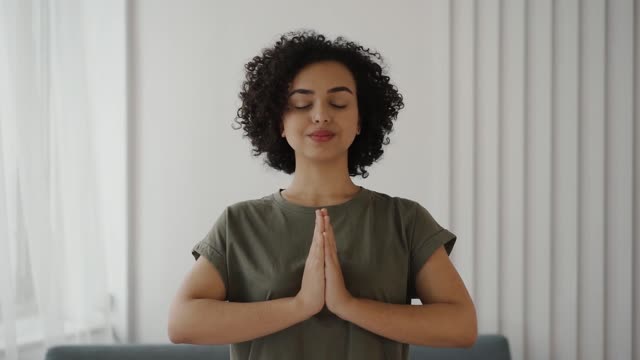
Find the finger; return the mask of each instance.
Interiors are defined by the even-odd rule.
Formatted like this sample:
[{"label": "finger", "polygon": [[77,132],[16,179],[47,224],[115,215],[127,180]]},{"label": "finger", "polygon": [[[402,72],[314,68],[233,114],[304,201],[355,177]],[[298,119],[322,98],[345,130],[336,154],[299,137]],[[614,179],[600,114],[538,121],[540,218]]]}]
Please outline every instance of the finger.
[{"label": "finger", "polygon": [[325,231],[324,235],[325,239],[325,272],[330,271],[330,276],[342,276],[340,265],[337,254],[330,244],[328,237],[328,235]]},{"label": "finger", "polygon": [[335,256],[335,252],[333,248],[329,239],[329,234],[325,232],[323,234],[324,240],[324,244],[325,262],[327,266],[335,266],[336,257]]},{"label": "finger", "polygon": [[310,245],[309,257],[314,257],[319,252],[320,244],[320,239],[322,236],[320,231],[319,231],[321,223],[319,210],[318,212],[316,209],[316,215],[314,232],[313,233],[311,247]]},{"label": "finger", "polygon": [[320,210],[316,210],[316,226],[315,231],[319,239],[320,238],[322,237],[322,233],[324,230],[324,222],[322,214]]},{"label": "finger", "polygon": [[323,210],[325,209],[320,209],[318,210],[317,210],[320,226],[319,224],[320,235],[324,230],[325,232],[325,228],[323,218]]},{"label": "finger", "polygon": [[325,241],[326,246],[325,247],[326,251],[328,251],[329,256],[331,256],[333,251],[333,245],[331,237],[330,224],[330,219],[328,215],[324,215],[326,216],[323,216],[323,221],[325,229],[324,233],[323,233]]},{"label": "finger", "polygon": [[319,230],[319,237],[320,243],[319,248],[323,251],[322,253],[324,257],[324,251],[325,243],[327,243],[327,241],[323,233],[325,232],[324,220],[322,214],[323,213],[319,211],[319,225],[320,223]]},{"label": "finger", "polygon": [[319,210],[315,210],[315,228],[314,230],[319,232],[318,230],[322,227],[321,221],[322,218],[321,213]]},{"label": "finger", "polygon": [[325,250],[325,244],[326,242],[322,235],[321,235],[318,242],[318,254],[317,256],[318,262],[324,266]]},{"label": "finger", "polygon": [[339,268],[339,260],[336,240],[335,238],[335,234],[332,227],[330,223],[330,219],[327,220],[329,229],[326,233],[325,240],[326,244],[325,248],[330,250],[324,250],[329,252],[329,254],[334,265]]},{"label": "finger", "polygon": [[331,243],[328,241],[326,232],[323,233],[324,241],[325,265],[329,266],[333,265],[331,263],[333,260],[331,248],[329,244]]},{"label": "finger", "polygon": [[323,225],[325,229],[325,231],[328,231],[331,226],[330,217],[328,214],[324,214],[323,217]]},{"label": "finger", "polygon": [[335,234],[333,230],[333,228],[330,221],[330,218],[327,214],[324,218],[324,223],[325,231],[328,235],[327,239],[328,239],[329,244],[335,251],[337,254],[337,245],[335,239]]},{"label": "finger", "polygon": [[[322,209],[322,214],[323,220],[327,217],[329,216],[328,210],[325,208]],[[326,228],[326,224],[323,223],[324,227],[325,225],[325,230],[327,230]]]}]

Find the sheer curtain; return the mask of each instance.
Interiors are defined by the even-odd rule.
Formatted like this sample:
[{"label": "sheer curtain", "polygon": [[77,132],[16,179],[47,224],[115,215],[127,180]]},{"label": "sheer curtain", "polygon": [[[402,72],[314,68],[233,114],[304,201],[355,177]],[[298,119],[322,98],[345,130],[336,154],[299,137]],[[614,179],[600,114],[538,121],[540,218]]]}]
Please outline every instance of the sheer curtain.
[{"label": "sheer curtain", "polygon": [[89,15],[92,3],[79,0],[51,1],[0,0],[0,358],[13,359],[22,358],[27,347],[42,357],[47,347],[59,343],[112,342],[102,217],[100,212],[96,163],[95,76],[91,61],[96,55],[90,52],[86,40],[90,35],[91,25]]}]

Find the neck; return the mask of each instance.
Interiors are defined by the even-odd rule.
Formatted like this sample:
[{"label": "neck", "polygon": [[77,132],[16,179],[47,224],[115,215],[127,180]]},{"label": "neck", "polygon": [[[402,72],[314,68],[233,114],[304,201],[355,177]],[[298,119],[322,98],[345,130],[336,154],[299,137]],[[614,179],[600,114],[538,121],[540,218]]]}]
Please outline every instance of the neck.
[{"label": "neck", "polygon": [[291,184],[282,194],[287,200],[308,206],[315,206],[332,205],[342,203],[356,195],[360,188],[352,182],[348,172],[348,167],[346,161],[338,163],[334,162],[324,163],[314,163],[312,164],[304,162],[297,163],[296,169]]}]

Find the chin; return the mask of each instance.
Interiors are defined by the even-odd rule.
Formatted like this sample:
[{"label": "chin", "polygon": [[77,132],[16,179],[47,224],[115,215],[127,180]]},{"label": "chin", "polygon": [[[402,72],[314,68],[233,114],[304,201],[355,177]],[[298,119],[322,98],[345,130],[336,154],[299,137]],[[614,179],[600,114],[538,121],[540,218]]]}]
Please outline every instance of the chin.
[{"label": "chin", "polygon": [[311,160],[312,161],[324,161],[322,162],[330,161],[339,162],[342,157],[347,157],[347,152],[346,150],[343,152],[333,152],[335,151],[329,152],[316,152],[308,154],[307,159]]}]

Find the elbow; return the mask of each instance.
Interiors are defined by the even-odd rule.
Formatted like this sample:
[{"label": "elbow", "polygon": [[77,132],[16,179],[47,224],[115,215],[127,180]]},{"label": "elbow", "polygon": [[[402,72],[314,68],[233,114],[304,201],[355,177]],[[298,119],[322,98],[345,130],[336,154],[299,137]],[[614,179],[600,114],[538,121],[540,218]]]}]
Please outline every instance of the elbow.
[{"label": "elbow", "polygon": [[182,338],[170,332],[169,335],[169,339],[171,343],[176,344],[184,344],[185,342]]},{"label": "elbow", "polygon": [[174,303],[172,305],[168,319],[167,332],[168,337],[171,343],[177,344],[181,344],[188,343],[189,339],[186,330],[188,328],[184,323],[182,318],[184,315],[179,310],[180,306]]},{"label": "elbow", "polygon": [[476,315],[475,308],[473,308],[469,311],[469,315],[465,317],[464,325],[462,327],[462,334],[459,338],[464,340],[462,340],[460,346],[464,348],[472,348],[475,344],[477,340],[478,336],[478,332],[477,319]]},{"label": "elbow", "polygon": [[170,318],[169,323],[167,329],[167,333],[170,341],[174,344],[182,344],[187,343],[187,339],[184,333],[180,327],[176,324],[176,321]]},{"label": "elbow", "polygon": [[460,343],[460,347],[465,348],[472,348],[475,344],[477,340],[478,335],[476,327],[470,329],[466,329],[465,333],[462,337],[461,335],[462,342]]},{"label": "elbow", "polygon": [[183,333],[176,329],[170,325],[168,327],[168,336],[171,343],[176,344],[182,344],[187,343],[187,340]]}]

